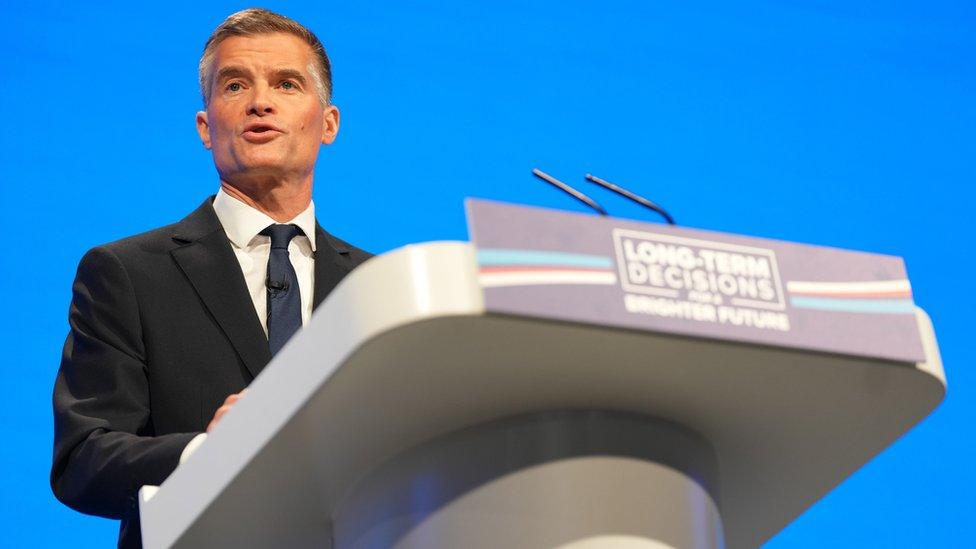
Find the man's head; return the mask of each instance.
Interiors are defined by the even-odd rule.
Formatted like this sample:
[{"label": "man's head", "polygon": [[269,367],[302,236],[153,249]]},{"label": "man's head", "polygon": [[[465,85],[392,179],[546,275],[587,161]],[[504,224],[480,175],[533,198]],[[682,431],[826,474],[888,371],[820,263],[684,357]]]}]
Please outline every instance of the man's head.
[{"label": "man's head", "polygon": [[332,85],[331,64],[324,47],[315,34],[299,23],[289,18],[261,8],[251,8],[234,13],[226,18],[212,33],[206,43],[199,64],[199,82],[205,110],[207,108],[212,92],[212,79],[214,75],[214,63],[217,47],[227,38],[233,36],[249,36],[278,33],[290,34],[304,41],[314,54],[315,67],[307,67],[315,80],[316,90],[323,105],[328,105],[331,99]]},{"label": "man's head", "polygon": [[339,123],[338,109],[330,104],[331,79],[328,59],[318,39],[309,31],[296,22],[266,10],[250,9],[232,15],[219,26],[208,40],[200,64],[200,78],[206,111],[197,112],[197,128],[204,145],[212,151],[215,164],[222,180],[243,191],[264,192],[276,185],[291,182],[304,182],[310,189],[312,173],[320,144],[331,144],[337,135]]}]

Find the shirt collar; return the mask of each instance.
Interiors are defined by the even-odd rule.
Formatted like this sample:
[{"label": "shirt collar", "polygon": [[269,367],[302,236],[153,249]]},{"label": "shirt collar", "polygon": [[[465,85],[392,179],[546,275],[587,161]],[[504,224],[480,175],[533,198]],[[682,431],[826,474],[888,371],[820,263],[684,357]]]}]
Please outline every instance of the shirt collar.
[{"label": "shirt collar", "polygon": [[[213,202],[213,208],[222,226],[230,241],[238,248],[247,248],[258,234],[268,226],[277,222],[264,213],[227,194],[224,190],[220,188]],[[314,209],[314,202],[310,201],[308,207],[292,219],[285,223],[297,225],[309,240],[313,253],[316,248],[316,227]]]}]

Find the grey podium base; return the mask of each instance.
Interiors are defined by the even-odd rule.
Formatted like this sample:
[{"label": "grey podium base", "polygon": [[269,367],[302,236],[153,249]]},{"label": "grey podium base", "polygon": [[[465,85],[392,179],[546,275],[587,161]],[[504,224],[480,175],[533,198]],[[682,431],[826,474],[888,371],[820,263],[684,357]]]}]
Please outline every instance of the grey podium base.
[{"label": "grey podium base", "polygon": [[591,548],[595,547],[660,548],[723,548],[722,524],[716,504],[717,459],[710,445],[695,433],[669,422],[631,414],[596,411],[568,411],[530,414],[488,423],[439,437],[390,459],[356,483],[338,507],[333,518],[334,548],[429,548]]}]

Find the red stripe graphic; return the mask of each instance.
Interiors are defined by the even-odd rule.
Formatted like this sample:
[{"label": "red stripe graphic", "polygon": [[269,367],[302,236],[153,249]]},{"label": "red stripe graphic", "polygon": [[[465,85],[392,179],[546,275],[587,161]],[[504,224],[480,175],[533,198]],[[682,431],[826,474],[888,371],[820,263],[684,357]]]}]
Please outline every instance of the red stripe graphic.
[{"label": "red stripe graphic", "polygon": [[528,272],[575,272],[598,273],[612,273],[613,271],[609,269],[582,267],[544,267],[520,266],[518,267],[481,267],[479,272],[484,274],[497,273]]}]

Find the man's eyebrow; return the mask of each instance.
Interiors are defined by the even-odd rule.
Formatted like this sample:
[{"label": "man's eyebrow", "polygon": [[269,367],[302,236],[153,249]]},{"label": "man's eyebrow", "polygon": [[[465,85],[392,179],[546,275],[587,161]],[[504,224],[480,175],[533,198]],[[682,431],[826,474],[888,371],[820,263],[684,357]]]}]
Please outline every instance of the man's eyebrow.
[{"label": "man's eyebrow", "polygon": [[[220,68],[216,77],[216,82],[221,82],[227,79],[234,78],[251,78],[252,75],[250,71],[242,66],[231,65]],[[291,68],[280,68],[272,70],[272,74],[276,80],[293,79],[303,86],[307,84],[307,79],[301,71]]]},{"label": "man's eyebrow", "polygon": [[289,68],[282,68],[274,71],[274,73],[278,80],[291,79],[295,80],[304,86],[307,80],[301,71]]},{"label": "man's eyebrow", "polygon": [[229,78],[240,77],[249,77],[251,73],[243,67],[231,65],[223,67],[217,72],[216,80],[219,82]]}]

